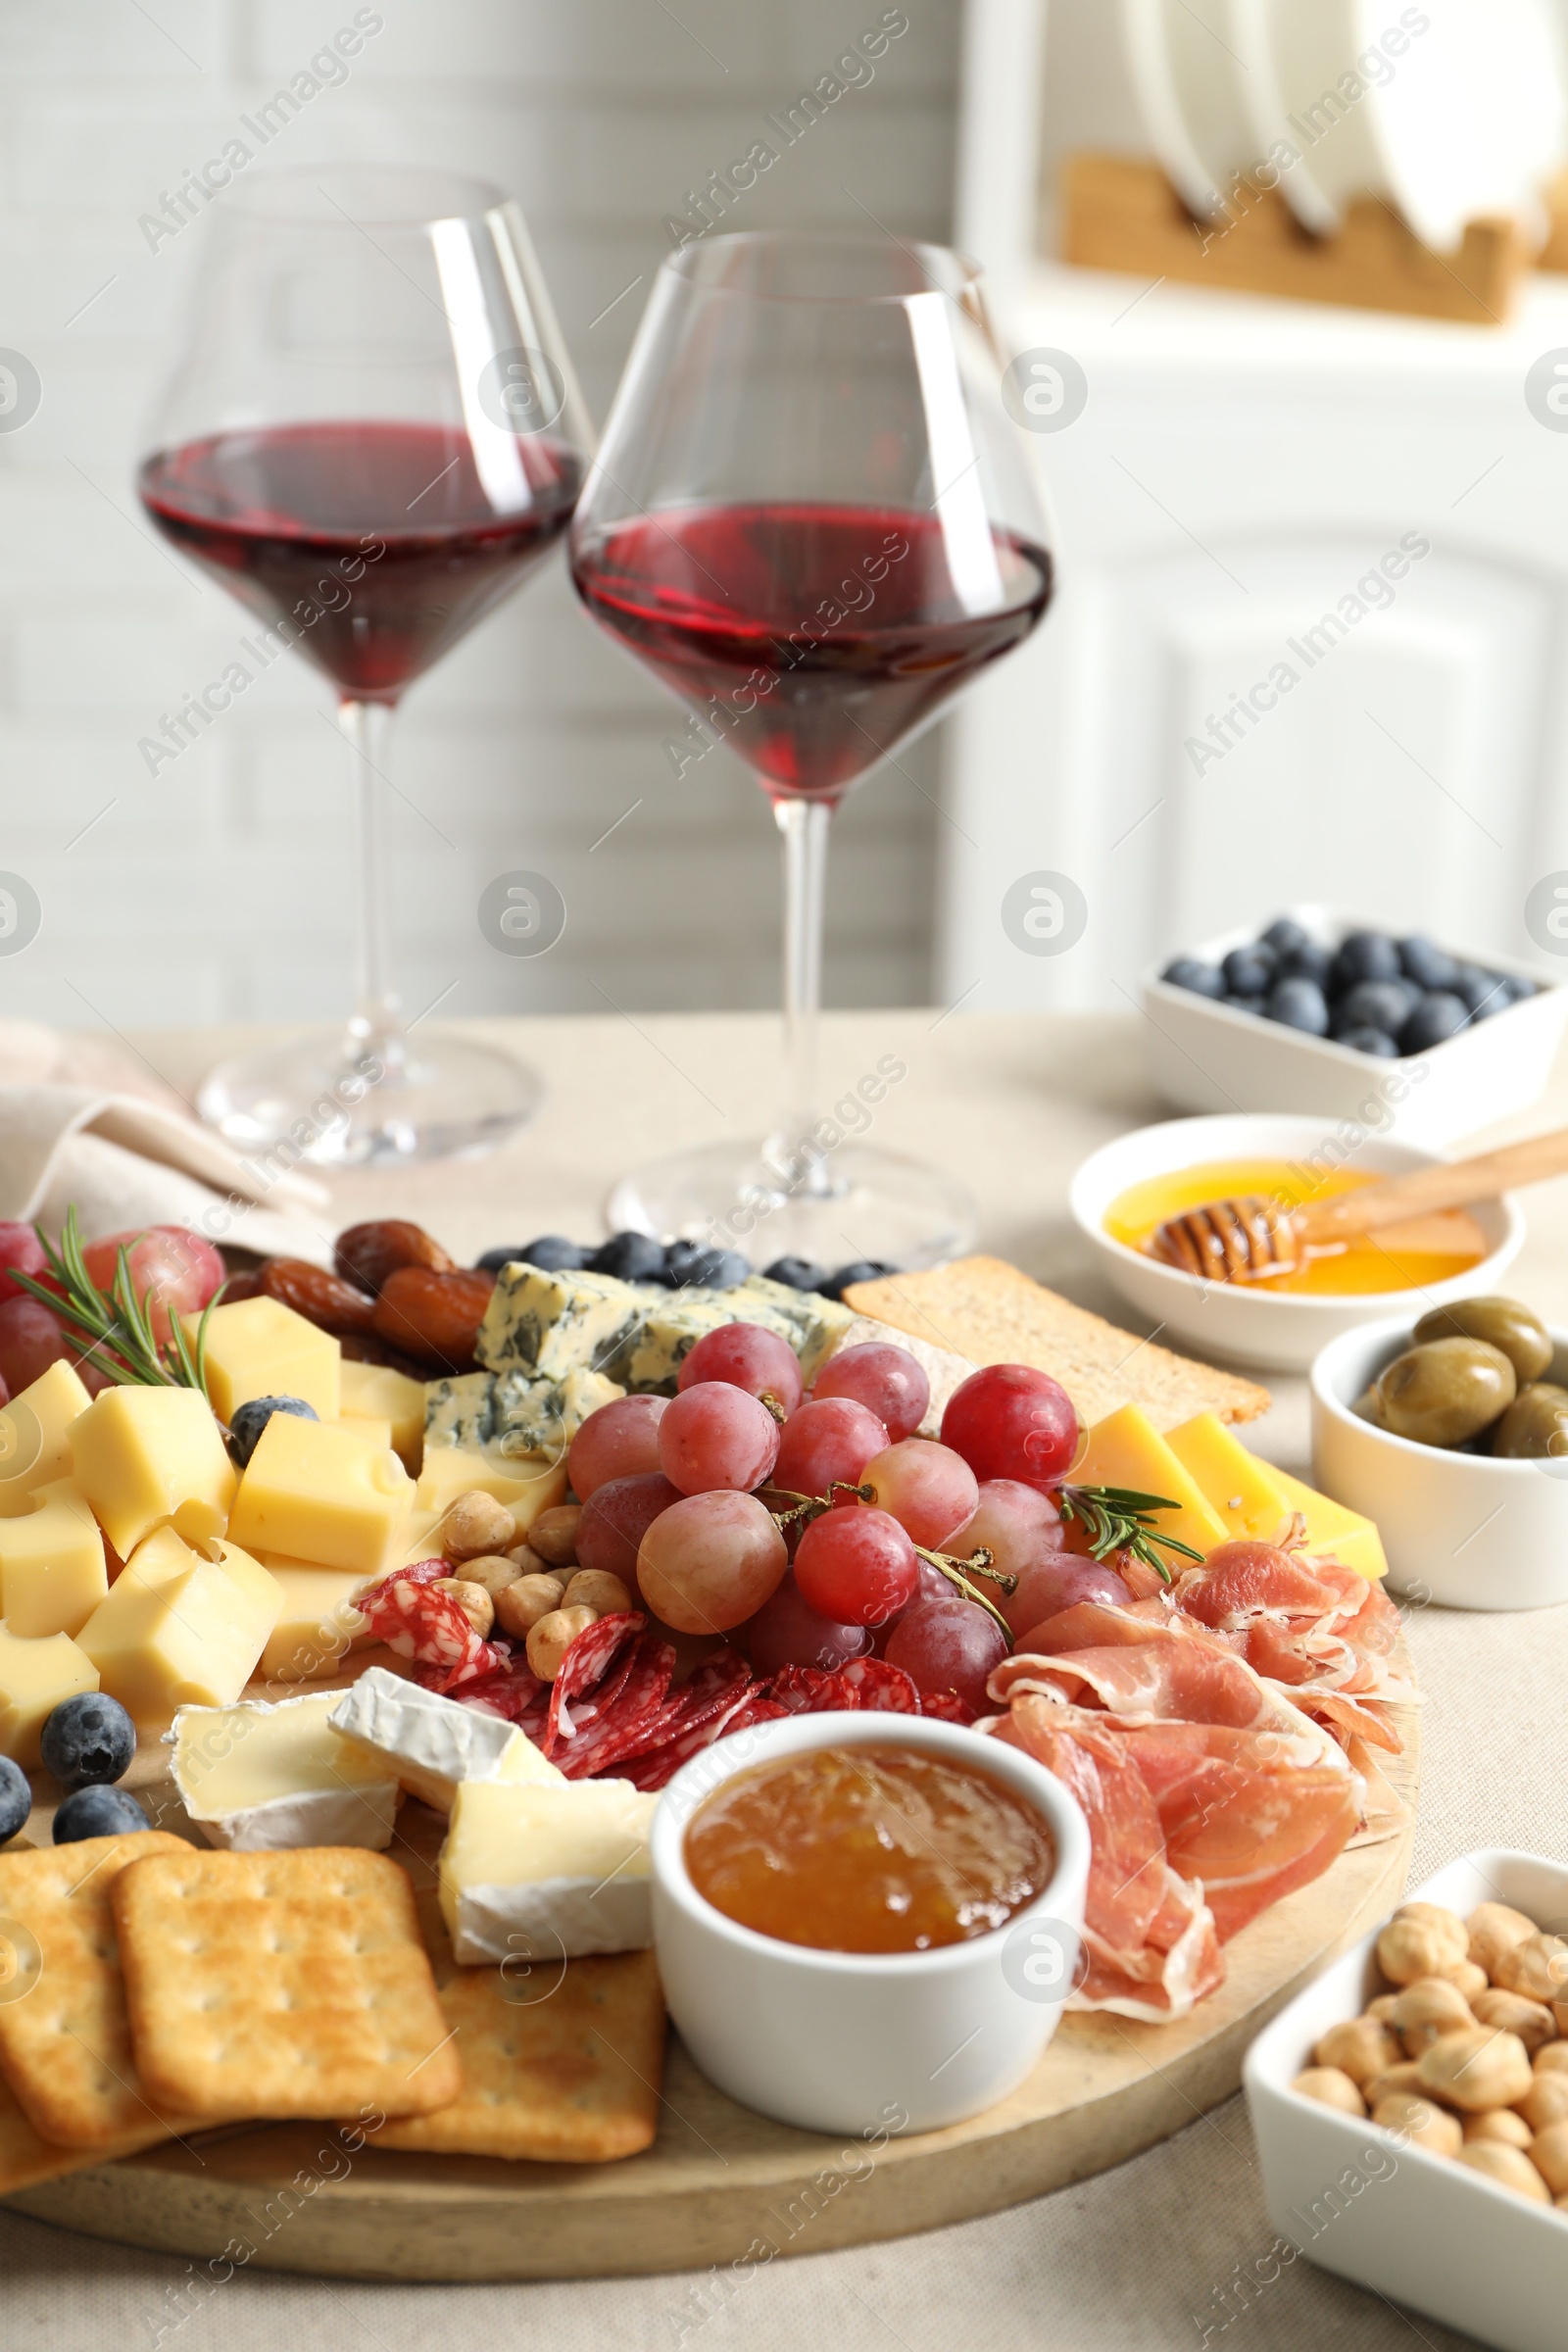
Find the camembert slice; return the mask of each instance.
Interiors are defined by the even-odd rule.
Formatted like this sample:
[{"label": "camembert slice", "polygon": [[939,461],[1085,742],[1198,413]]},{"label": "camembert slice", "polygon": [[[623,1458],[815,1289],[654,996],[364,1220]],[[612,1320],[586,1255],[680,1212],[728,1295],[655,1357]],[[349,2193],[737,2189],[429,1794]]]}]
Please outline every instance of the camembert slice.
[{"label": "camembert slice", "polygon": [[172,1775],[188,1814],[214,1845],[243,1851],[321,1845],[385,1848],[391,1840],[399,1796],[398,1780],[384,1759],[370,1758],[329,1727],[340,1693],[332,1691],[288,1698],[276,1704],[246,1702],[227,1707],[181,1707],[167,1738],[172,1748]]},{"label": "camembert slice", "polygon": [[628,1781],[563,1782],[554,1787],[470,1781],[459,1789],[440,1862],[440,1905],[460,1964],[537,1959],[546,1961],[645,1948],[653,1941],[648,1836],[658,1794],[639,1792]]},{"label": "camembert slice", "polygon": [[450,1813],[461,1787],[493,1779],[508,1784],[565,1785],[563,1777],[518,1728],[499,1718],[423,1689],[381,1667],[371,1667],[344,1693],[336,1694],[330,1718],[332,1727],[364,1757],[377,1758],[409,1791],[441,1812]]}]

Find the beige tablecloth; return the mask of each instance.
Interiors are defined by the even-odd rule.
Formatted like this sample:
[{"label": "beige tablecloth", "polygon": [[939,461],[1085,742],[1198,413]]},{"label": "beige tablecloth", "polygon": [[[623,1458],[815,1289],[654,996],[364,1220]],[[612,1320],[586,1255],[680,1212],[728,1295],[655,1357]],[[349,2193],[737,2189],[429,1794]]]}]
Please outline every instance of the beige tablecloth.
[{"label": "beige tablecloth", "polygon": [[[1030,2205],[935,2234],[777,2264],[694,2326],[689,2277],[514,2286],[370,2286],[240,2272],[200,2304],[181,2299],[185,2263],[71,2235],[0,2211],[0,2340],[9,2352],[83,2352],[175,2345],[178,2352],[264,2352],[329,2341],[344,2352],[426,2352],[426,2347],[548,2347],[550,2352],[652,2352],[683,2344],[708,2352],[791,2352],[805,2345],[938,2352],[965,2342],[1022,2352],[1197,2352],[1205,2340],[1230,2352],[1449,2352],[1467,2340],[1297,2261],[1229,2328],[1216,2294],[1271,2246],[1246,2111],[1236,2099],[1138,2160]],[[493,1023],[544,1071],[552,1092],[537,1125],[499,1156],[456,1167],[338,1180],[333,1187],[340,1218],[396,1212],[420,1218],[460,1256],[550,1229],[593,1235],[609,1182],[635,1159],[679,1145],[762,1129],[776,1061],[776,1026],[756,1016]],[[1106,1312],[1115,1305],[1085,1279],[1063,1201],[1072,1166],[1100,1141],[1160,1113],[1145,1086],[1133,1021],[901,1013],[839,1015],[828,1022],[828,1079],[848,1084],[891,1051],[909,1066],[877,1114],[876,1140],[938,1156],[963,1168],[982,1204],[982,1244]],[[1568,1859],[1568,1610],[1492,1617],[1425,1609],[1407,1627],[1428,1699],[1416,1877],[1479,1843],[1512,1843]],[[1556,1321],[1568,1320],[1568,1185],[1529,1196],[1530,1238],[1510,1286]],[[1276,1409],[1249,1434],[1260,1449],[1298,1470],[1307,1466],[1302,1383],[1278,1381]],[[237,1037],[168,1033],[136,1041],[181,1092]],[[1568,1074],[1516,1130],[1568,1121]]]}]

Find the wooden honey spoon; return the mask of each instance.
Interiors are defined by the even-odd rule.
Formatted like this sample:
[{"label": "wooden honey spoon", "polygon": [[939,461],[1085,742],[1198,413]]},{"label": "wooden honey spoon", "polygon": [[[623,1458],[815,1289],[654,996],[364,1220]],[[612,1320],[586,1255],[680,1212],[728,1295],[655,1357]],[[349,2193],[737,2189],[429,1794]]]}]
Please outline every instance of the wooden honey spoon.
[{"label": "wooden honey spoon", "polygon": [[1463,1160],[1425,1168],[1294,1209],[1256,1194],[1209,1201],[1163,1222],[1146,1245],[1151,1254],[1186,1272],[1204,1279],[1240,1283],[1263,1281],[1295,1271],[1310,1252],[1418,1216],[1494,1199],[1510,1189],[1568,1172],[1568,1128]]}]

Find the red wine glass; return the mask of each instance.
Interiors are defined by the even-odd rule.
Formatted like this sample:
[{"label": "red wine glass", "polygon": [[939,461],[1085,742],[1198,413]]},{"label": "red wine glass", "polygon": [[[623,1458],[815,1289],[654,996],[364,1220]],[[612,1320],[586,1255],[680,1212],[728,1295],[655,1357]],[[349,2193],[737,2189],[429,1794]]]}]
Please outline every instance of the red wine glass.
[{"label": "red wine glass", "polygon": [[[842,1137],[815,1091],[824,868],[830,817],[847,790],[1037,626],[1052,596],[1053,564],[1041,497],[1001,397],[1001,368],[974,267],[943,249],[895,241],[754,233],[701,240],[663,262],[571,530],[572,576],[589,612],[689,708],[684,740],[694,760],[723,741],[749,764],[772,802],[785,860],[784,980],[787,1084],[781,1118],[766,1141],[683,1151],[626,1176],[610,1200],[612,1225],[744,1246],[754,1257],[800,1256],[829,1266],[869,1255],[908,1266],[956,1253],[973,1240],[976,1213],[966,1186],[907,1155]],[[871,1070],[862,1094],[873,1102],[888,1079]]]},{"label": "red wine glass", "polygon": [[341,1042],[295,1041],[220,1064],[203,1083],[200,1109],[238,1146],[338,1164],[436,1156],[492,1146],[531,1117],[541,1094],[535,1074],[504,1052],[404,1020],[393,970],[387,886],[390,719],[405,690],[543,562],[567,529],[590,443],[589,425],[519,210],[496,188],[446,172],[368,167],[279,172],[232,188],[216,214],[182,349],[139,466],[139,495],[157,527],[257,618],[223,674],[174,715],[170,756],[214,723],[287,646],[332,680],[356,776],[359,847],[357,1006]]}]

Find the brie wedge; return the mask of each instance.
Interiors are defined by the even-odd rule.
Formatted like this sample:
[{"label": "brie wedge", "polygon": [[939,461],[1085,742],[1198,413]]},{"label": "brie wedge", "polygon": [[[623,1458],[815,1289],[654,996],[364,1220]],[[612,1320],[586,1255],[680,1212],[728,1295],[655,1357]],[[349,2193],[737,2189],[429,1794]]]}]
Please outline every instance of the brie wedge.
[{"label": "brie wedge", "polygon": [[331,1724],[363,1759],[376,1758],[405,1788],[437,1810],[449,1814],[459,1788],[467,1783],[495,1780],[510,1784],[564,1785],[564,1778],[519,1729],[500,1718],[423,1689],[381,1667],[370,1667],[348,1691],[336,1695]]},{"label": "brie wedge", "polygon": [[188,1815],[214,1845],[244,1851],[322,1845],[349,1845],[384,1849],[391,1840],[399,1797],[398,1780],[383,1758],[368,1760],[331,1729],[328,1720],[339,1694],[328,1690],[270,1703],[251,1701],[224,1707],[183,1706],[165,1740],[173,1748],[172,1774]]},{"label": "brie wedge", "polygon": [[620,1780],[563,1782],[554,1787],[471,1782],[460,1788],[440,1860],[439,1903],[460,1964],[553,1960],[644,1948],[653,1942],[648,1835],[658,1798]]}]

